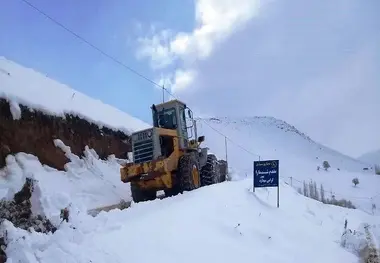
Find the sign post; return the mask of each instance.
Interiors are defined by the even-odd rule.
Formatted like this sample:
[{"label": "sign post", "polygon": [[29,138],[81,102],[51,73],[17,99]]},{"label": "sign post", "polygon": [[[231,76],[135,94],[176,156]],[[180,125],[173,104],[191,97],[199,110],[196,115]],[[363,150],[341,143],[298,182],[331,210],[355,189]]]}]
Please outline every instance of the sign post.
[{"label": "sign post", "polygon": [[279,160],[266,160],[264,161],[254,161],[253,168],[253,191],[255,191],[255,188],[268,187],[277,187],[277,207],[279,207]]}]

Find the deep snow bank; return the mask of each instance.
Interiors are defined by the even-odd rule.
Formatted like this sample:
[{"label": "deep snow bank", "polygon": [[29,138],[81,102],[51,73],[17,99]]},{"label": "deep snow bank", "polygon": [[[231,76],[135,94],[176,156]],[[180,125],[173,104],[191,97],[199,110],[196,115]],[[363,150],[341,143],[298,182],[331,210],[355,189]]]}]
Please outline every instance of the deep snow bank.
[{"label": "deep snow bank", "polygon": [[[112,155],[106,161],[100,160],[95,151],[86,147],[83,159],[71,153],[69,148],[66,148],[66,155],[70,160],[66,165],[66,171],[59,171],[47,166],[41,164],[35,156],[23,153],[19,153],[14,156],[9,155],[7,158],[7,165],[4,169],[0,170],[0,198],[12,199],[15,193],[19,191],[23,185],[26,178],[31,178],[35,180],[35,187],[32,197],[32,209],[35,214],[43,214],[56,223],[59,218],[60,210],[71,205],[80,207],[85,210],[107,205],[116,204],[123,200],[130,200],[130,191],[129,184],[121,183],[119,170],[120,164],[126,161],[117,159]],[[66,145],[59,145],[63,147]]]},{"label": "deep snow bank", "polygon": [[263,262],[296,262],[321,263],[335,262],[356,263],[358,257],[339,246],[344,226],[344,220],[348,219],[348,227],[355,229],[363,222],[370,223],[378,218],[372,217],[358,211],[325,205],[303,197],[287,185],[281,185],[281,205],[279,209],[275,208],[276,191],[258,189],[255,194],[249,191],[251,180],[228,182],[203,188],[171,198],[136,204],[126,211],[114,210],[107,213],[103,212],[94,218],[79,210],[74,210],[71,217],[71,226],[65,223],[52,235],[30,233],[14,228],[9,224],[3,225],[7,229],[10,242],[7,249],[8,257],[17,263],[19,259],[23,262],[142,262],[244,262],[248,261]]}]

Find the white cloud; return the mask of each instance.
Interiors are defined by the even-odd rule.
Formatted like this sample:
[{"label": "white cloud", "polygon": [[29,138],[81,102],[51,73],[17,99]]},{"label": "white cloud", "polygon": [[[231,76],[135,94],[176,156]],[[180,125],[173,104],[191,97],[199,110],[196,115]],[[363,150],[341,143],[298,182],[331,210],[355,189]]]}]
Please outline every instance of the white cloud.
[{"label": "white cloud", "polygon": [[[140,45],[136,55],[138,59],[149,57],[151,61],[152,68],[157,69],[163,68],[171,64],[174,58],[174,54],[169,52],[167,46],[171,44],[170,40],[171,34],[172,34],[170,30],[163,30],[150,37],[146,37],[138,39],[139,45]],[[155,28],[153,26],[150,31],[155,32]]]},{"label": "white cloud", "polygon": [[188,86],[193,83],[195,76],[196,78],[196,73],[195,71],[187,70],[188,71],[181,70],[177,70],[176,72],[174,86],[175,90],[182,90]]},{"label": "white cloud", "polygon": [[165,88],[169,88],[173,91],[178,92],[183,90],[187,87],[194,82],[197,72],[191,69],[187,70],[186,70],[179,69],[174,72],[174,74],[169,74],[163,75],[162,73],[158,83],[160,86],[164,86]]},{"label": "white cloud", "polygon": [[138,58],[150,58],[152,69],[159,70],[164,68],[179,60],[183,65],[177,69],[178,72],[166,76],[166,81],[177,85],[172,87],[174,92],[178,89],[184,89],[191,83],[196,73],[193,69],[188,69],[187,65],[206,58],[212,53],[217,44],[225,40],[232,34],[246,24],[259,10],[259,0],[196,0],[195,17],[196,26],[192,32],[180,32],[175,34],[169,30],[164,30],[157,32],[155,28],[151,28],[150,36],[138,39],[140,45],[137,54]]},{"label": "white cloud", "polygon": [[[209,115],[234,116],[270,115],[287,121],[308,134],[314,139],[352,156],[356,156],[369,150],[379,148],[380,112],[380,77],[377,73],[380,66],[380,26],[377,11],[380,7],[380,2],[348,0],[325,1],[313,0],[272,1],[270,5],[260,6],[260,16],[257,15],[259,6],[257,1],[198,0],[196,4],[196,27],[193,32],[161,35],[162,51],[163,55],[156,55],[148,52],[144,55],[153,58],[161,58],[164,66],[156,73],[172,86],[177,96],[184,100],[195,110]],[[149,49],[153,52],[160,49]]]}]

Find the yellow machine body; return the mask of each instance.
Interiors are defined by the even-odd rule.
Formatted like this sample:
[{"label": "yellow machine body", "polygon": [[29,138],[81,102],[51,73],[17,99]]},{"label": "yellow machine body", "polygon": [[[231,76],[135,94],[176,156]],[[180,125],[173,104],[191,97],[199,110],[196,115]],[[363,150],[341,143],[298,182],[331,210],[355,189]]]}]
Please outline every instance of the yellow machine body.
[{"label": "yellow machine body", "polygon": [[132,163],[127,164],[120,169],[121,176],[121,180],[126,183],[135,180],[138,185],[142,188],[147,189],[152,189],[161,190],[167,188],[171,188],[173,184],[172,179],[172,172],[177,169],[178,162],[179,158],[183,155],[183,151],[179,149],[178,139],[176,131],[168,129],[158,128],[157,130],[159,135],[163,135],[172,137],[173,141],[173,146],[174,150],[168,158],[154,160],[138,164]]},{"label": "yellow machine body", "polygon": [[[153,189],[158,190],[169,189],[173,187],[174,172],[178,169],[178,161],[185,153],[185,151],[179,147],[179,139],[176,130],[157,128],[158,135],[171,137],[173,141],[173,152],[168,157],[138,164],[133,163],[129,163],[120,169],[121,179],[124,183],[134,181],[143,189]],[[199,145],[197,141],[191,140],[188,147],[196,149]]]}]

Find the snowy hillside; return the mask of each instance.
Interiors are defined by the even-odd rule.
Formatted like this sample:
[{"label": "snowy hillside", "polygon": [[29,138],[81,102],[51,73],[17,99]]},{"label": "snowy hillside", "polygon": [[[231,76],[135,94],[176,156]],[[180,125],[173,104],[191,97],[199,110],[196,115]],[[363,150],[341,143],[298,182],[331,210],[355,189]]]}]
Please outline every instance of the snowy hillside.
[{"label": "snowy hillside", "polygon": [[41,235],[37,233],[29,234],[5,224],[11,242],[7,249],[11,262],[126,262],[185,262],[244,262],[252,260],[256,262],[281,263],[305,262],[312,263],[334,263],[338,262],[353,263],[358,262],[357,255],[364,237],[346,240],[347,251],[340,246],[346,218],[351,230],[361,230],[364,223],[375,226],[379,219],[365,214],[359,211],[324,205],[316,201],[304,198],[287,185],[282,185],[282,200],[280,209],[275,207],[275,191],[258,190],[255,194],[250,191],[249,181],[229,182],[203,188],[176,197],[136,204],[126,211],[114,210],[108,213],[103,212],[94,218],[79,211],[73,214],[70,224],[63,223],[59,230],[53,235]]},{"label": "snowy hillside", "polygon": [[[353,172],[362,172],[363,168],[367,167],[366,163],[360,161],[347,156],[313,141],[312,139],[289,124],[281,120],[276,119],[272,117],[249,117],[240,119],[224,118],[215,118],[203,119],[208,123],[217,129],[229,133],[230,131],[236,134],[246,134],[251,138],[247,141],[235,136],[231,138],[237,138],[241,144],[245,144],[247,149],[249,149],[256,154],[261,156],[262,159],[270,159],[291,154],[293,160],[293,157],[301,158],[308,161],[321,165],[324,160],[328,161],[332,167]],[[256,155],[252,158],[258,158]]]},{"label": "snowy hillside", "polygon": [[[200,134],[206,135],[205,144],[222,159],[225,155],[224,137],[216,133],[212,128],[216,129],[226,135],[233,141],[228,141],[228,161],[231,166],[238,169],[243,176],[251,176],[252,172],[253,161],[261,159],[280,159],[281,177],[287,182],[297,188],[303,187],[303,181],[308,182],[312,180],[318,183],[318,187],[321,183],[326,191],[340,199],[344,198],[350,200],[356,205],[368,212],[372,212],[372,204],[375,203],[380,209],[380,197],[379,193],[380,177],[370,170],[362,171],[368,165],[315,142],[297,129],[283,121],[270,117],[254,117],[241,119],[219,118],[200,119],[198,126]],[[322,169],[317,172],[317,166],[321,167],[324,160],[329,162],[331,166],[327,172]],[[352,181],[356,176],[359,180],[360,184],[354,187]],[[243,149],[249,150],[249,153]]]},{"label": "snowy hillside", "polygon": [[94,151],[87,148],[85,151],[85,157],[81,159],[77,156],[70,154],[70,161],[65,172],[56,170],[41,164],[35,156],[23,153],[19,153],[14,156],[9,155],[7,159],[7,164],[6,168],[0,171],[0,199],[4,198],[8,200],[12,199],[14,194],[20,190],[24,183],[27,176],[37,181],[35,191],[32,196],[32,210],[39,214],[45,215],[54,221],[59,220],[60,210],[72,204],[81,208],[85,211],[102,206],[117,204],[122,200],[130,200],[131,196],[129,184],[125,184],[121,182],[119,172],[120,166],[117,159],[111,156],[105,161],[100,160]]},{"label": "snowy hillside", "polygon": [[363,156],[358,157],[358,159],[364,162],[372,165],[377,164],[375,165],[380,165],[380,148],[379,150],[370,152],[362,155]]}]

